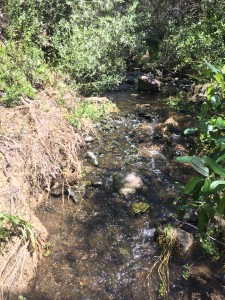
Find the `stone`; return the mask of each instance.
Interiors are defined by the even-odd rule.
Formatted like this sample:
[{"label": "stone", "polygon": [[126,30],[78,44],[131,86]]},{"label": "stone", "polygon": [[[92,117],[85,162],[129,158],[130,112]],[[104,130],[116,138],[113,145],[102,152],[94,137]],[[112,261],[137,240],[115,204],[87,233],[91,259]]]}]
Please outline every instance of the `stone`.
[{"label": "stone", "polygon": [[92,142],[96,139],[95,138],[91,136],[87,136],[87,138],[86,136],[84,140],[87,144],[88,142]]},{"label": "stone", "polygon": [[97,188],[103,187],[103,182],[100,180],[91,180],[91,186]]},{"label": "stone", "polygon": [[193,248],[194,242],[194,238],[192,234],[183,230],[171,226],[171,227],[167,229],[166,227],[162,228],[162,227],[157,228],[156,232],[155,233],[155,237],[158,241],[162,241],[159,243],[168,243],[173,240],[174,242],[174,251],[181,256],[183,256],[189,252],[190,252],[191,248]]},{"label": "stone", "polygon": [[162,83],[158,80],[154,78],[151,77],[153,76],[143,75],[138,78],[138,89],[139,91],[150,92],[156,93],[161,91],[161,87]]},{"label": "stone", "polygon": [[67,187],[67,191],[70,198],[71,197],[76,204],[77,202],[78,204],[79,200],[77,196],[76,188],[72,186],[68,186],[70,187]]},{"label": "stone", "polygon": [[113,185],[116,191],[121,195],[125,196],[125,197],[132,194],[135,194],[138,189],[142,189],[144,186],[144,184],[141,177],[137,174],[132,172],[133,173],[124,173],[126,174],[118,173],[113,175]]},{"label": "stone", "polygon": [[54,197],[58,197],[62,195],[64,193],[64,189],[63,185],[62,180],[58,179],[53,179],[55,180],[52,180],[51,186],[49,194]]},{"label": "stone", "polygon": [[179,127],[179,125],[177,121],[172,117],[168,118],[163,124],[165,126],[169,126],[174,129],[178,129]]},{"label": "stone", "polygon": [[138,203],[134,203],[130,205],[129,210],[130,208],[131,213],[136,214],[144,213],[148,211],[150,208],[150,204],[144,202],[140,202]]},{"label": "stone", "polygon": [[96,155],[92,152],[88,151],[87,153],[87,157],[91,159],[91,160],[94,165],[94,166],[98,166],[99,165]]}]

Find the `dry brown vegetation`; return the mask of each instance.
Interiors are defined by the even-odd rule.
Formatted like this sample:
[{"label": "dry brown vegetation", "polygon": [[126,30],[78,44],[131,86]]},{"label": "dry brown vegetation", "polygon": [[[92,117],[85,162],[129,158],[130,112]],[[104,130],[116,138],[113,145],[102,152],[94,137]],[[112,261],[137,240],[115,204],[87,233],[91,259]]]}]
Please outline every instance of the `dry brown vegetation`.
[{"label": "dry brown vegetation", "polygon": [[[37,232],[37,250],[41,250],[41,244],[43,244],[47,235],[46,230],[35,216],[33,212],[34,208],[44,199],[47,201],[53,181],[58,180],[67,185],[79,178],[81,173],[81,162],[79,161],[78,154],[83,144],[82,136],[77,132],[73,128],[64,117],[65,109],[56,104],[56,95],[51,90],[49,93],[43,92],[39,94],[37,100],[31,101],[25,98],[21,100],[21,105],[14,108],[10,108],[0,107],[0,211],[12,214],[17,215],[33,224]],[[6,293],[12,291],[17,295],[23,291],[28,282],[33,277],[38,260],[38,251],[30,253],[28,249],[28,244],[15,237],[8,244],[0,258],[0,286],[2,293],[1,298],[5,298]]]}]

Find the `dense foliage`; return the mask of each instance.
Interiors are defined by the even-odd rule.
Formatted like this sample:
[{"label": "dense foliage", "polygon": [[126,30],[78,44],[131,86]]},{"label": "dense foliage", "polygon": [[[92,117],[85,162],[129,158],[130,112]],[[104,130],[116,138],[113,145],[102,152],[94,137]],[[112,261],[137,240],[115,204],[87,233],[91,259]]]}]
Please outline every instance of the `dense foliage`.
[{"label": "dense foliage", "polygon": [[[223,63],[225,51],[224,43],[225,39],[225,18],[223,12],[225,8],[223,1],[209,0],[190,0],[186,1],[156,0],[104,0],[89,1],[81,0],[51,0],[47,1],[43,0],[0,0],[1,47],[0,51],[1,59],[0,64],[1,90],[3,94],[3,100],[7,100],[9,104],[16,101],[21,94],[33,97],[36,89],[40,88],[49,78],[49,69],[53,70],[63,75],[67,82],[78,85],[85,91],[95,90],[99,91],[121,81],[128,67],[139,66],[149,69],[153,64],[164,69],[189,70],[198,68],[204,59],[216,63]],[[140,59],[147,50],[150,56],[144,61]]]},{"label": "dense foliage", "polygon": [[199,228],[201,232],[209,221],[214,222],[216,216],[224,217],[225,209],[225,197],[224,193],[225,183],[225,171],[224,167],[225,157],[225,118],[224,114],[225,102],[225,67],[219,69],[208,63],[206,63],[208,67],[208,81],[211,79],[212,83],[208,89],[207,97],[206,101],[202,104],[201,111],[198,117],[198,127],[186,129],[184,133],[191,136],[194,135],[195,146],[192,151],[193,156],[186,156],[178,157],[177,161],[185,163],[190,163],[193,168],[197,171],[198,176],[191,178],[189,182],[186,185],[184,191],[186,198],[183,198],[183,206],[180,208],[184,211],[190,208],[194,208],[198,210]]}]

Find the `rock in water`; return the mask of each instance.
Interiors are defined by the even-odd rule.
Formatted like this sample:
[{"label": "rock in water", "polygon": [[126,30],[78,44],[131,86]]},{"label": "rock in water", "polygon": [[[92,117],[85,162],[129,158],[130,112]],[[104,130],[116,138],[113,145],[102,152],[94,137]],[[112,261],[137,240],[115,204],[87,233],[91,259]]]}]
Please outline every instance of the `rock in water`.
[{"label": "rock in water", "polygon": [[99,165],[96,155],[92,152],[88,151],[87,153],[87,157],[89,157],[95,166],[98,166]]},{"label": "rock in water", "polygon": [[162,243],[166,243],[168,244],[172,241],[174,245],[174,251],[178,254],[182,256],[186,254],[193,248],[194,242],[194,238],[192,234],[183,230],[179,228],[171,227],[167,229],[166,228],[159,227],[155,232],[155,238]]},{"label": "rock in water", "polygon": [[151,92],[155,93],[160,92],[162,83],[158,80],[153,78],[152,77],[147,75],[143,75],[138,78],[138,90],[141,91],[147,92]]},{"label": "rock in water", "polygon": [[141,177],[135,173],[131,172],[133,173],[124,173],[126,174],[118,173],[113,175],[113,185],[116,191],[121,195],[126,196],[136,193],[137,190],[143,188],[144,186],[144,184]]},{"label": "rock in water", "polygon": [[130,205],[129,210],[130,208],[131,213],[136,214],[143,213],[147,212],[150,208],[150,204],[142,202],[138,202],[140,203],[134,203]]}]

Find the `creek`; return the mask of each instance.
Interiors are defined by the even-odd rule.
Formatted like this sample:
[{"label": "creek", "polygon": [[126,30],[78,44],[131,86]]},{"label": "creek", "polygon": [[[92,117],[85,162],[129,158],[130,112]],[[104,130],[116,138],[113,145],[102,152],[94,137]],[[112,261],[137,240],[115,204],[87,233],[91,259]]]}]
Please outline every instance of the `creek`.
[{"label": "creek", "polygon": [[[120,111],[112,116],[107,123],[104,119],[97,127],[100,138],[87,144],[83,158],[88,150],[96,154],[100,166],[92,166],[90,159],[85,159],[85,176],[82,181],[82,186],[77,193],[78,203],[66,198],[62,201],[58,198],[52,198],[38,207],[36,213],[49,232],[50,254],[40,262],[36,277],[31,287],[30,292],[26,295],[27,299],[44,300],[63,299],[72,300],[107,300],[111,299],[126,300],[137,300],[160,299],[159,292],[160,281],[156,269],[147,280],[147,276],[152,266],[160,254],[160,248],[154,240],[154,232],[158,224],[164,224],[173,223],[176,208],[173,202],[177,196],[176,181],[184,183],[190,171],[175,162],[173,158],[188,147],[188,143],[182,135],[180,140],[180,132],[175,132],[170,141],[166,141],[155,133],[158,124],[171,117],[171,113],[164,100],[157,95],[143,94],[137,95],[130,92],[113,92],[107,96],[116,103]],[[192,298],[193,292],[207,293],[203,284],[185,280],[182,275],[184,265],[188,262],[188,258],[173,257],[170,264],[170,299],[204,299],[202,298]],[[118,172],[135,172],[141,176],[146,187],[145,191],[136,193],[127,197],[120,196],[113,188],[112,175]],[[131,203],[145,202],[151,205],[151,212],[134,215],[129,208]],[[180,113],[179,117],[187,127],[190,119]],[[147,104],[147,113],[140,113],[139,105]],[[182,146],[178,147],[179,142]]]}]

